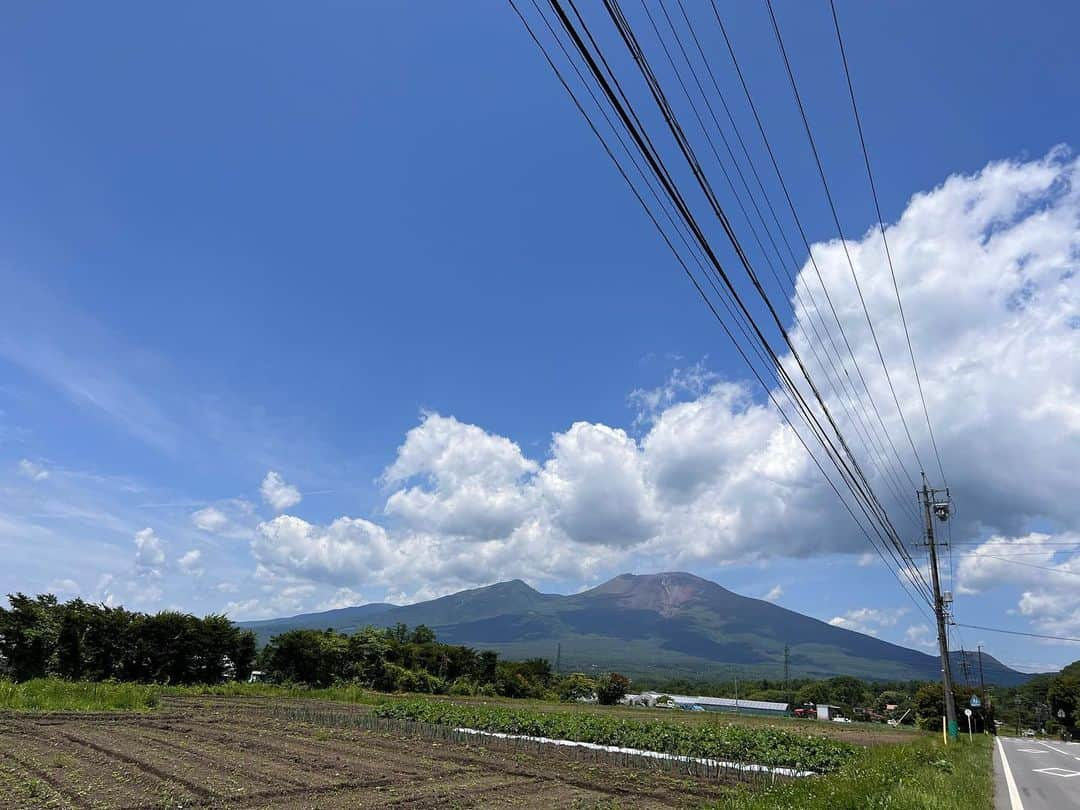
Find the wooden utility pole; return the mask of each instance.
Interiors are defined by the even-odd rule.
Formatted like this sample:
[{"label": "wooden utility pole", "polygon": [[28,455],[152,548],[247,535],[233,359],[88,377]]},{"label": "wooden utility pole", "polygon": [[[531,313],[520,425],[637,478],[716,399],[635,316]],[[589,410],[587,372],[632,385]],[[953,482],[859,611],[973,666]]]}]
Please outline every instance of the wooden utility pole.
[{"label": "wooden utility pole", "polygon": [[941,592],[934,527],[934,518],[947,521],[950,511],[948,500],[939,502],[935,500],[938,491],[929,489],[924,474],[922,488],[920,494],[924,510],[926,541],[929,551],[938,639],[943,679],[944,701],[946,716],[948,739],[956,740],[958,736],[958,726],[951,671],[947,632],[947,603]]},{"label": "wooden utility pole", "polygon": [[978,662],[980,685],[981,698],[984,705],[986,704],[985,684],[982,661],[982,644],[977,645],[978,653]]},{"label": "wooden utility pole", "polygon": [[784,652],[784,691],[786,696],[789,689],[789,645],[785,643]]}]

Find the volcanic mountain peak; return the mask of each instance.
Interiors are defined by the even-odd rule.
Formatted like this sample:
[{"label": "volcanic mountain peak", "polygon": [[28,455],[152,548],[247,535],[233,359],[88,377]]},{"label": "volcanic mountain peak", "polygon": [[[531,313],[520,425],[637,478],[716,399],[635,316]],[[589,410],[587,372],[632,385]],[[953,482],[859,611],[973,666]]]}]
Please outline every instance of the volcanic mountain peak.
[{"label": "volcanic mountain peak", "polygon": [[[629,675],[674,676],[710,679],[730,676],[731,669],[773,679],[789,658],[792,672],[802,677],[828,677],[839,674],[886,679],[936,679],[941,665],[935,657],[814,619],[759,599],[742,596],[712,582],[687,573],[671,572],[646,575],[624,574],[584,592],[566,596],[539,592],[520,580],[503,582],[405,606],[373,605],[249,624],[264,643],[275,635],[298,628],[323,629],[330,627],[351,633],[364,626],[427,625],[445,642],[494,651],[512,660],[558,656],[565,671],[619,671]],[[1027,677],[983,655],[987,681],[1005,685],[1023,683]]]},{"label": "volcanic mountain peak", "polygon": [[667,572],[647,575],[622,574],[582,595],[613,598],[621,608],[625,608],[654,611],[664,616],[671,616],[691,605],[718,593],[729,593],[715,583],[685,572]]}]

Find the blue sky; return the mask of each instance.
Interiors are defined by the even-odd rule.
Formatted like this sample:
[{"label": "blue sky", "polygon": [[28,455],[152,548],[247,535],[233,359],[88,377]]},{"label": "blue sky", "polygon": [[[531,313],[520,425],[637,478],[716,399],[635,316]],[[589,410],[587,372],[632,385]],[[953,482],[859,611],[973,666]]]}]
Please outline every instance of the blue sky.
[{"label": "blue sky", "polygon": [[[560,524],[567,562],[543,568],[532,555],[542,538],[508,535],[480,552],[442,521],[461,503],[456,487],[480,480],[504,503],[520,477],[574,484],[588,512],[588,474],[568,454],[587,445],[572,424],[604,425],[643,443],[662,415],[645,413],[632,391],[669,389],[669,404],[718,403],[744,418],[761,395],[710,398],[711,386],[748,377],[505,4],[464,4],[187,5],[25,6],[6,8],[0,31],[0,98],[7,114],[0,136],[0,299],[0,539],[4,590],[40,591],[66,581],[87,597],[250,615],[308,609],[342,600],[416,597],[513,575],[553,589],[575,589],[618,571],[686,567],[751,596],[781,589],[780,604],[826,619],[843,619],[902,643],[917,643],[914,609],[886,572],[860,565],[857,549],[814,542],[817,516],[790,525],[810,536],[793,559],[757,528],[753,547],[700,538],[676,554],[670,533],[609,551]],[[1068,3],[997,4],[839,4],[886,219],[896,221],[914,195],[1003,159],[1033,167],[1057,145],[1077,146],[1080,123],[1074,80],[1080,64],[1071,36],[1080,13]],[[825,3],[776,4],[849,236],[862,239],[873,219]],[[836,236],[810,166],[762,6],[726,3],[722,5],[813,242]],[[967,532],[974,542],[997,534],[1007,544],[1041,531],[1032,559],[1058,567],[1070,561],[1045,552],[1080,532],[1080,517],[1033,492],[987,517],[978,512],[993,484],[971,473]],[[1061,599],[1046,582],[975,577],[957,609],[971,623],[1080,634],[1080,616],[1022,606]],[[425,428],[451,448],[479,440],[511,481],[442,467],[431,457],[402,463],[407,434],[424,447]],[[1063,454],[1078,446],[1067,404],[1077,377],[1075,354],[1067,372],[1042,377],[1056,399],[1042,410]],[[387,546],[362,564],[386,572],[365,582],[336,563],[320,566],[280,551],[290,542],[348,551]],[[1005,661],[1039,666],[1073,661],[1076,649],[997,636],[980,638]],[[301,502],[277,510],[259,491],[270,470],[301,492]],[[210,532],[194,525],[192,514],[213,505],[229,518]],[[266,529],[282,512],[304,522],[287,539]],[[958,430],[945,464],[961,467],[971,433]],[[422,535],[412,570],[385,562]],[[150,528],[161,552],[137,559],[136,534]],[[1075,172],[1070,156],[1056,155],[1053,173],[1063,183]],[[978,327],[1005,335],[1017,325],[1002,319]],[[366,525],[329,530],[342,515],[371,522]],[[999,393],[973,385],[967,406]],[[1067,228],[1072,200],[1058,200]],[[1057,290],[1074,302],[1075,284]]]}]

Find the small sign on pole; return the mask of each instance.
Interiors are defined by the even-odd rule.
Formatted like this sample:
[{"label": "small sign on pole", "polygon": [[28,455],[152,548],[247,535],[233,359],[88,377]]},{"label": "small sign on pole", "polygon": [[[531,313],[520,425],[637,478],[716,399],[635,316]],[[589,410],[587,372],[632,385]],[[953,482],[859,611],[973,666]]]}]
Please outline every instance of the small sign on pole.
[{"label": "small sign on pole", "polygon": [[981,705],[981,698],[977,695],[972,695],[970,699],[970,706],[973,708],[979,708]]},{"label": "small sign on pole", "polygon": [[967,721],[969,728],[969,741],[973,740],[972,739],[972,710],[969,708],[965,708],[964,713],[966,715]]}]

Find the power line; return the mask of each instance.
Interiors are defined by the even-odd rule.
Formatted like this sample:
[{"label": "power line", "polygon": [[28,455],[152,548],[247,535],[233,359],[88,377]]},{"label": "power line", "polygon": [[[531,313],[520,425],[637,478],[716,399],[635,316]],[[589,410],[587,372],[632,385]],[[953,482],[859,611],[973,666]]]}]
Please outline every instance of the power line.
[{"label": "power line", "polygon": [[1045,639],[1080,643],[1080,638],[1027,632],[1003,629],[970,624],[958,624],[962,627],[990,632]]},{"label": "power line", "polygon": [[913,370],[925,417],[929,435],[943,485],[948,486],[927,406],[926,400],[913,349],[911,337],[901,299],[896,274],[886,233],[880,203],[872,170],[864,133],[853,86],[853,82],[838,18],[835,0],[829,0],[852,107],[870,187],[874,202],[879,227],[889,268],[898,308],[905,335]]},{"label": "power line", "polygon": [[823,186],[825,194],[851,274],[865,317],[870,332],[899,416],[915,458],[921,470],[925,469],[920,458],[901,406],[871,317],[865,299],[842,228],[834,200],[830,191],[819,153],[783,40],[771,0],[765,0],[778,46],[785,66],[789,81]]},{"label": "power line", "polygon": [[[913,490],[919,486],[906,467],[894,443],[860,366],[812,250],[809,238],[800,218],[759,113],[730,37],[724,24],[715,0],[709,0],[712,10],[751,112],[788,207],[807,253],[808,258],[821,287],[834,320],[854,368],[879,425],[900,468],[904,472]],[[831,330],[825,330],[839,359],[839,351],[833,339]],[[854,385],[845,364],[841,361],[853,391]]]},{"label": "power line", "polygon": [[[1040,551],[1021,551],[1004,553],[995,555],[995,558],[1010,557],[1046,556],[1048,554],[1067,554],[1080,549],[1044,549]],[[957,555],[962,558],[976,558],[989,555],[977,549],[963,552]]]},{"label": "power line", "polygon": [[[859,469],[856,461],[852,459],[853,465],[852,469],[847,469],[847,462],[840,456],[839,452],[825,433],[821,424],[817,422],[817,418],[810,410],[807,404],[793,384],[777,355],[773,351],[764,336],[754,323],[752,318],[739,298],[737,291],[731,286],[730,282],[708,244],[687,205],[673,185],[673,181],[662,162],[652,143],[644,132],[639,132],[635,125],[640,126],[640,120],[632,110],[623,109],[620,100],[629,103],[621,88],[616,85],[614,90],[607,82],[581,39],[577,35],[558,2],[553,2],[552,6],[568,34],[574,41],[574,45],[585,59],[608,99],[609,103],[621,119],[628,132],[635,141],[642,155],[650,165],[654,173],[675,207],[679,215],[689,227],[694,237],[708,256],[710,262],[714,265],[714,269],[721,277],[736,305],[742,313],[757,336],[759,341],[772,359],[776,371],[780,372],[782,379],[780,388],[788,393],[789,397],[793,397],[802,417],[812,429],[817,440],[823,444],[831,461],[838,469],[844,482],[856,497],[856,502],[866,518],[871,521],[871,525],[885,521],[883,525],[886,529],[886,537],[889,541],[894,543],[895,530],[888,521],[887,515],[876,500],[864,476]],[[778,408],[785,420],[792,428],[799,439],[810,454],[813,461],[841,500],[847,510],[861,530],[881,556],[881,552],[866,531],[865,527],[857,520],[846,500],[840,494],[831,478],[825,472],[817,458],[810,450],[804,439],[791,422],[786,412],[775,399],[770,388],[766,386],[753,364],[740,347],[733,333],[728,329],[723,320],[713,306],[704,290],[700,285],[686,264],[645,201],[637,190],[615,155],[585,109],[552,59],[550,55],[516,5],[511,3],[515,11],[522,20],[534,41],[543,52],[548,62],[580,111],[583,115],[613,161],[652,221],[693,283],[699,294],[706,302],[713,314],[721,324],[739,352],[767,392],[774,405]],[[657,98],[662,110],[670,114],[670,109],[662,98]],[[585,34],[596,48],[594,40],[586,27]],[[612,16],[614,21],[618,24],[618,19],[613,11],[609,6],[609,12]],[[600,59],[609,70],[611,69],[603,58],[602,53],[597,53]],[[912,571],[902,567],[903,572],[910,577]],[[613,128],[621,143],[625,146],[617,129]],[[834,425],[834,429],[838,434],[838,438],[843,442],[842,435],[839,435],[839,429]],[[580,22],[585,27],[575,7],[574,12]],[[611,123],[601,105],[601,109],[610,126]],[[919,583],[913,579],[913,583],[918,590]],[[547,26],[547,18],[540,12]],[[726,299],[721,296],[721,300],[727,305]],[[633,155],[628,149],[628,153],[633,161]],[[673,134],[682,134],[677,132],[673,127]],[[734,312],[729,308],[729,312],[734,316]],[[618,82],[613,75],[611,80]],[[748,271],[752,274],[752,270],[747,266]],[[561,42],[556,38],[561,49]],[[635,166],[640,168],[634,159]],[[737,245],[737,239],[732,241]],[[744,335],[750,337],[744,330]],[[593,96],[594,104],[596,101],[595,96]],[[650,184],[650,191],[654,191]],[[575,72],[578,69],[574,64]],[[729,234],[730,239],[734,234]],[[669,120],[669,126],[673,123]],[[718,288],[713,286],[714,291]],[[578,73],[580,79],[582,74]],[[885,548],[889,548],[887,543]],[[894,553],[890,549],[890,554]]]},{"label": "power line", "polygon": [[1011,559],[1002,556],[987,554],[975,554],[974,558],[989,558],[999,560],[1009,564],[1047,571],[1059,574],[1064,574],[1076,576],[1080,576],[1080,571],[1064,570],[1063,569],[1029,563]]},{"label": "power line", "polygon": [[[696,87],[767,239],[792,286],[795,298],[801,308],[816,341],[807,341],[816,362],[825,373],[826,381],[857,433],[864,450],[903,510],[911,509],[912,516],[918,524],[918,513],[910,499],[904,497],[902,483],[887,459],[887,454],[865,417],[865,410],[858,407],[856,394],[841,375],[818,328],[821,323],[838,359],[839,352],[822,316],[812,289],[807,284],[806,291],[814,308],[806,304],[795,274],[786,264],[775,238],[728,140],[709,97],[664,1],[660,0],[659,7],[681,55],[692,76]],[[722,107],[758,187],[797,272],[798,262],[785,235],[740,131],[682,1],[678,0],[680,12]],[[729,185],[731,181],[707,132],[696,104],[691,97],[645,0],[641,0],[641,4],[688,100]],[[778,288],[783,292],[783,285],[736,189],[732,186],[732,192],[747,222]],[[817,343],[825,350],[826,365],[818,351]],[[871,446],[880,453],[881,463],[871,450]]]},{"label": "power line", "polygon": [[[790,355],[794,360],[850,463],[849,473],[858,477],[853,482],[868,500],[870,507],[884,523],[889,540],[904,558],[910,556],[859,464],[786,329],[758,278],[749,259],[719,202],[670,104],[617,0],[604,0],[604,6],[635,62],[690,170],[722,227],[738,258],[781,335]],[[716,260],[711,248],[696,224],[691,224],[715,268],[731,291],[738,305],[763,342],[767,342],[720,264]],[[805,411],[822,433],[821,438],[832,444],[814,413],[803,404]],[[773,349],[769,345],[767,350],[783,373],[787,375]],[[559,1],[555,0],[551,3],[565,20]],[[794,388],[793,393],[804,404],[802,395]],[[591,55],[582,53],[586,60],[592,62]],[[578,14],[579,23],[587,27]],[[569,0],[570,7],[574,8],[574,0]],[[845,469],[849,465],[841,459]]]},{"label": "power line", "polygon": [[[1008,547],[1023,548],[1032,550],[1044,547],[1058,547],[1075,548],[1080,549],[1080,542],[1074,541],[1044,541],[1042,542],[1027,544],[1023,543],[1009,544]],[[996,541],[992,540],[962,540],[954,541],[952,545],[961,546],[982,546]]]}]

